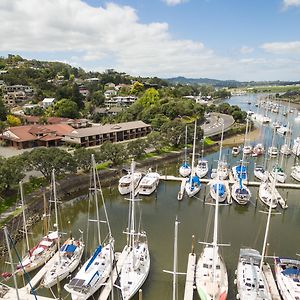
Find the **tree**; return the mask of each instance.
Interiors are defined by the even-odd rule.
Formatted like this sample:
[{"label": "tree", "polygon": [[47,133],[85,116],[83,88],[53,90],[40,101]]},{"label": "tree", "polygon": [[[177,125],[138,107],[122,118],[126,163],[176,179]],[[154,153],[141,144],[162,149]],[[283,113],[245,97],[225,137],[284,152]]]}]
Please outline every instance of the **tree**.
[{"label": "tree", "polygon": [[29,170],[36,170],[41,172],[46,179],[50,182],[51,178],[51,173],[54,168],[57,175],[63,174],[69,172],[76,172],[76,164],[74,159],[71,154],[65,151],[58,148],[48,148],[42,147],[44,148],[36,148],[30,152],[26,152],[22,154],[27,164]]},{"label": "tree", "polygon": [[84,106],[84,102],[83,101],[84,97],[80,94],[78,85],[75,82],[72,87],[71,100],[76,103],[80,111]]},{"label": "tree", "polygon": [[8,112],[7,108],[6,108],[4,103],[2,99],[1,98],[0,96],[0,121],[5,121],[7,116]]},{"label": "tree", "polygon": [[8,190],[11,186],[16,184],[25,177],[24,170],[24,162],[21,156],[14,156],[6,159],[0,157],[0,191],[4,191]]},{"label": "tree", "polygon": [[130,94],[137,95],[142,91],[144,90],[144,85],[138,81],[136,81],[133,85],[130,91]]},{"label": "tree", "polygon": [[125,159],[127,154],[125,150],[124,145],[120,144],[112,143],[108,141],[107,141],[103,143],[101,147],[101,150],[103,154],[103,159],[107,161],[111,160],[113,164],[118,164],[122,163]]},{"label": "tree", "polygon": [[166,143],[163,136],[158,132],[156,131],[152,131],[147,137],[147,143],[149,148],[154,148],[157,153],[158,151],[158,154],[161,150],[166,144]]},{"label": "tree", "polygon": [[55,116],[59,117],[72,118],[78,118],[79,116],[78,107],[76,103],[68,99],[63,99],[59,101],[54,105],[54,112]]},{"label": "tree", "polygon": [[89,170],[91,165],[91,155],[96,153],[95,152],[95,151],[84,148],[79,148],[75,150],[73,156],[76,163],[77,168],[81,168],[85,172]]},{"label": "tree", "polygon": [[91,100],[94,105],[99,106],[103,105],[105,100],[105,97],[102,91],[95,91],[91,97]]},{"label": "tree", "polygon": [[21,124],[21,120],[19,118],[12,115],[7,115],[7,122],[9,125],[10,126],[20,126]]},{"label": "tree", "polygon": [[148,88],[143,95],[138,101],[145,107],[147,107],[154,104],[157,104],[159,99],[160,98],[159,93],[156,89],[152,88]]},{"label": "tree", "polygon": [[127,153],[135,159],[138,159],[142,157],[146,152],[145,153],[146,145],[145,140],[141,139],[136,139],[127,144]]}]

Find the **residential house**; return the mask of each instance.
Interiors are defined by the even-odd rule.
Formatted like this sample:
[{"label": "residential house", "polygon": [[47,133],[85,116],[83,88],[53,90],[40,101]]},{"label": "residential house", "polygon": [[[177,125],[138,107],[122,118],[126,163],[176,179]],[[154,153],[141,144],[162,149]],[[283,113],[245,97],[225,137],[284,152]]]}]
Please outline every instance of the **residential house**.
[{"label": "residential house", "polygon": [[105,100],[105,105],[110,107],[111,106],[129,106],[134,103],[137,99],[137,97],[135,96],[116,96]]},{"label": "residential house", "polygon": [[55,98],[44,98],[42,102],[42,106],[45,108],[46,108],[54,104],[56,100]]},{"label": "residential house", "polygon": [[108,99],[112,97],[117,95],[117,91],[115,90],[108,90],[104,92],[104,95],[106,99]]}]

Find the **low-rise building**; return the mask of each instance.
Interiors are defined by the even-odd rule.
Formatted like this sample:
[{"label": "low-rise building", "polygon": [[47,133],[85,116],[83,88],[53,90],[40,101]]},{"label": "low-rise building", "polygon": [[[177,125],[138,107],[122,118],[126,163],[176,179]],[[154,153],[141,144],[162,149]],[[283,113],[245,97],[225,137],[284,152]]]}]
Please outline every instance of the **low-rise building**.
[{"label": "low-rise building", "polygon": [[117,95],[117,91],[115,90],[108,90],[104,92],[104,95],[106,99],[108,99],[112,97]]},{"label": "low-rise building", "polygon": [[105,100],[105,105],[109,106],[129,106],[134,103],[137,99],[137,98],[138,97],[129,95],[130,96],[116,96],[109,99]]},{"label": "low-rise building", "polygon": [[127,141],[133,139],[143,137],[151,132],[151,126],[147,124],[142,121],[134,121],[132,122],[121,123],[115,124],[95,125],[91,127],[87,128],[83,128],[74,130],[63,137],[63,139],[66,143],[78,145],[84,147],[100,145],[106,141],[115,142]]},{"label": "low-rise building", "polygon": [[66,133],[67,135],[75,129],[67,124],[56,124],[54,125],[27,125],[21,126],[11,127],[4,131],[0,136],[0,140],[4,141],[10,146],[20,149],[30,148],[38,146],[47,146],[45,147],[56,146],[62,144],[62,139]]}]

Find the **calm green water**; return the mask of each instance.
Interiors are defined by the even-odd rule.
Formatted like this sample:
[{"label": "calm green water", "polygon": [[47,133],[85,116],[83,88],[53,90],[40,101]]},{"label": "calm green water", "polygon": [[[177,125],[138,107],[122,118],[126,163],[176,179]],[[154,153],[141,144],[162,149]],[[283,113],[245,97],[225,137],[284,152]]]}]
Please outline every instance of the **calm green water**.
[{"label": "calm green water", "polygon": [[[149,197],[145,196],[140,204],[142,215],[142,224],[147,233],[151,257],[151,268],[149,276],[143,287],[143,299],[149,300],[164,299],[172,299],[172,275],[163,273],[162,269],[173,269],[173,252],[174,222],[177,215],[180,222],[179,229],[178,254],[178,271],[185,272],[188,257],[191,247],[191,235],[195,235],[196,241],[212,241],[214,206],[205,204],[203,200],[208,192],[204,184],[198,198],[185,198],[180,202],[176,199],[180,186],[180,182],[167,182],[161,181],[156,193]],[[261,251],[265,230],[267,215],[261,212],[267,210],[260,201],[256,202],[257,188],[251,188],[252,194],[252,203],[244,208],[235,204],[219,207],[219,243],[230,243],[231,247],[225,247],[221,249],[226,264],[229,277],[229,299],[235,299],[236,290],[233,283],[235,270],[237,265],[240,246],[247,246],[255,248]],[[300,238],[298,233],[300,226],[300,203],[299,190],[288,190],[280,189],[281,194],[288,199],[288,209],[284,211],[277,209],[281,214],[272,215],[268,241],[269,245],[268,254],[295,257],[300,251]],[[116,185],[110,190],[104,188],[104,195],[113,235],[116,241],[115,247],[117,251],[122,251],[127,239],[122,232],[127,227],[128,208],[128,202],[119,194]],[[62,203],[61,210],[62,227],[68,232],[68,219],[71,223],[72,232],[79,237],[79,229],[86,230],[88,205],[86,197]],[[177,175],[181,159],[173,163],[159,164],[158,171],[162,174]],[[298,161],[292,156],[282,161],[287,173],[290,174],[290,168]],[[255,161],[261,164],[265,163],[263,158],[249,158],[249,168],[250,180],[253,179],[252,173]],[[261,140],[266,144],[270,144],[270,128],[265,128],[262,132]],[[179,299],[183,299],[185,276],[179,276]],[[225,148],[223,152],[228,161],[232,165],[242,157],[232,159],[230,149]],[[41,222],[34,227],[32,236],[35,241],[41,236]],[[93,250],[96,244],[96,236],[91,233],[87,247],[87,249]],[[205,155],[211,165],[216,165],[217,153]],[[42,295],[50,295],[49,291],[41,289],[37,292]],[[203,246],[196,243],[196,254],[200,253]],[[8,271],[8,266],[1,263],[1,270]],[[270,165],[276,164],[276,159],[265,162]],[[288,176],[288,182],[295,182]],[[17,248],[22,249],[21,242]],[[196,294],[193,299],[199,299]]]}]

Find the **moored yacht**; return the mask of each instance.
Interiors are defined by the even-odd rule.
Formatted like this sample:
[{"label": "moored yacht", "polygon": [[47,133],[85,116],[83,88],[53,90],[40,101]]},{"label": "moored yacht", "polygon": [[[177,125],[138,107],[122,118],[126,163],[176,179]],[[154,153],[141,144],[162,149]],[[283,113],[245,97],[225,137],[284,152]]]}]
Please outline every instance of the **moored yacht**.
[{"label": "moored yacht", "polygon": [[272,208],[276,208],[278,204],[278,200],[272,188],[272,187],[271,183],[267,182],[262,182],[259,187],[259,197],[262,202],[268,206]]},{"label": "moored yacht", "polygon": [[150,171],[142,178],[138,186],[137,190],[139,194],[144,195],[149,195],[153,193],[156,189],[159,183],[160,175],[156,172],[152,172]]},{"label": "moored yacht", "polygon": [[[142,173],[140,172],[134,172],[133,177],[132,174],[130,172],[129,173],[121,177],[119,181],[118,188],[120,194],[122,195],[129,194],[132,190],[132,186],[136,189],[142,177]],[[132,182],[133,180],[133,185],[131,184]]]},{"label": "moored yacht", "polygon": [[282,168],[279,166],[275,166],[272,170],[270,174],[273,178],[274,178],[279,182],[284,183],[287,177],[287,176],[284,172]]},{"label": "moored yacht", "polygon": [[196,165],[195,171],[196,175],[200,178],[205,177],[208,172],[209,168],[208,167],[208,161],[203,159],[199,159],[198,162],[197,167]]},{"label": "moored yacht", "polygon": [[283,144],[280,149],[280,153],[287,156],[291,154],[292,152],[291,148],[287,145],[289,144]]},{"label": "moored yacht", "polygon": [[254,146],[252,152],[252,156],[258,156],[264,154],[264,148],[262,144],[260,143],[258,143],[258,144]]},{"label": "moored yacht", "polygon": [[298,166],[294,166],[290,169],[292,169],[291,176],[293,178],[298,181],[300,181],[300,165],[296,165]]},{"label": "moored yacht", "polygon": [[300,154],[300,136],[298,136],[295,140],[294,138],[294,142],[293,146],[292,151],[294,155],[299,156]]},{"label": "moored yacht", "polygon": [[289,258],[283,258],[279,257],[275,259],[275,274],[278,287],[283,300],[289,300],[300,299],[300,260]]},{"label": "moored yacht", "polygon": [[251,196],[251,192],[249,188],[244,184],[243,185],[242,180],[239,181],[241,182],[236,182],[232,185],[231,194],[232,198],[239,204],[241,205],[245,205],[248,203],[249,203]]},{"label": "moored yacht", "polygon": [[232,147],[232,154],[233,156],[237,156],[240,152],[240,147],[236,146]]},{"label": "moored yacht", "polygon": [[276,157],[278,154],[278,148],[275,146],[270,146],[268,149],[268,155],[271,157]]},{"label": "moored yacht", "polygon": [[237,278],[236,279],[238,294],[236,298],[242,300],[272,300],[272,298],[268,285],[267,281],[264,274],[260,269],[260,264],[262,258],[258,250],[247,248],[240,249],[239,260],[237,269],[236,274]]},{"label": "moored yacht", "polygon": [[254,167],[254,176],[263,181],[264,181],[268,180],[269,174],[269,172],[265,170],[263,166],[258,165]]}]

